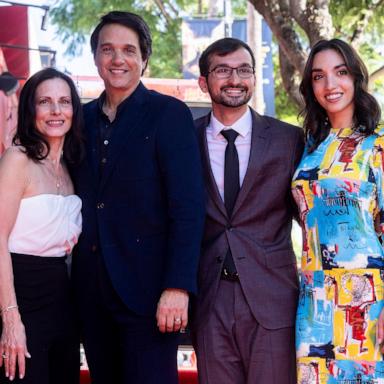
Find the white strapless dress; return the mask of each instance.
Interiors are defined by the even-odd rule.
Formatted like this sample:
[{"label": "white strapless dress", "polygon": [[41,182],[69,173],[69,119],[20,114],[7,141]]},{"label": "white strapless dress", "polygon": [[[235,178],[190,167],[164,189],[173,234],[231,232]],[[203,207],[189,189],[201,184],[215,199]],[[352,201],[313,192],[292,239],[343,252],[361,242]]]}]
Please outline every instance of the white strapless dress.
[{"label": "white strapless dress", "polygon": [[73,247],[76,243],[81,232],[82,225],[81,206],[81,199],[75,195],[70,195],[66,196],[50,194],[42,194],[22,199],[20,205],[16,221],[9,237],[8,246],[9,251],[14,253],[29,254],[39,256],[59,257],[71,253]]}]

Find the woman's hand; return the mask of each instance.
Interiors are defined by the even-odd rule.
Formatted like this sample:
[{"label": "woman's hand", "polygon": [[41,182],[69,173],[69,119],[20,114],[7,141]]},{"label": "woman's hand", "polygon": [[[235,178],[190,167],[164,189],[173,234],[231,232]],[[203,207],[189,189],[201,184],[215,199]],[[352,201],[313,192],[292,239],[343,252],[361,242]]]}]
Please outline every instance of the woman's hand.
[{"label": "woman's hand", "polygon": [[384,339],[384,308],[382,309],[377,322],[376,331],[376,341],[380,348],[381,353],[384,353],[384,343],[383,345]]},{"label": "woman's hand", "polygon": [[21,380],[25,375],[25,357],[30,358],[31,357],[27,349],[25,330],[24,326],[21,320],[20,315],[17,309],[9,311],[2,312],[3,329],[0,341],[0,367],[4,364],[5,374],[11,381],[15,378],[16,368],[18,365],[19,376]]}]

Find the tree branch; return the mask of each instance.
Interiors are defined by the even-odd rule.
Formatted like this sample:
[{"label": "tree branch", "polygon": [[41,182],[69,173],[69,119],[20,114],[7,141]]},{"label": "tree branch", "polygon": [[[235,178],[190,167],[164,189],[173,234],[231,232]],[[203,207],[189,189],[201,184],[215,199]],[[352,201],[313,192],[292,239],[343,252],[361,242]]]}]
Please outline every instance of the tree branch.
[{"label": "tree branch", "polygon": [[292,66],[284,52],[279,48],[279,57],[280,69],[283,85],[285,89],[291,98],[300,109],[303,105],[303,101],[301,95],[299,91],[300,78],[300,74],[294,66]]},{"label": "tree branch", "polygon": [[159,9],[161,13],[165,18],[168,25],[172,23],[172,18],[170,14],[168,13],[162,0],[154,0]]},{"label": "tree branch", "polygon": [[369,78],[369,81],[370,85],[375,81],[379,79],[379,78],[384,76],[384,64],[383,66],[379,68],[372,73],[371,74]]},{"label": "tree branch", "polygon": [[301,0],[289,0],[289,4],[292,16],[302,29],[305,31],[308,29],[308,19],[306,15],[306,12],[305,1]]},{"label": "tree branch", "polygon": [[356,27],[352,34],[350,41],[353,46],[356,47],[360,44],[363,37],[363,33],[369,22],[374,14],[374,11],[384,4],[384,0],[381,0],[376,3],[371,3],[370,5],[363,9],[361,9],[360,17],[358,21],[356,23]]},{"label": "tree branch", "polygon": [[294,28],[292,17],[289,15],[287,7],[283,5],[281,8],[279,0],[251,0],[250,1],[258,12],[262,15],[272,31],[278,42],[280,48],[287,57],[290,62],[301,74],[304,68],[306,57],[306,55],[301,45],[299,37]]},{"label": "tree branch", "polygon": [[290,5],[291,15],[295,20],[303,29],[306,33],[309,39],[310,46],[312,46],[319,40],[332,38],[334,34],[334,30],[332,18],[329,12],[329,6],[330,0],[310,0],[306,1],[302,0],[290,0]]}]

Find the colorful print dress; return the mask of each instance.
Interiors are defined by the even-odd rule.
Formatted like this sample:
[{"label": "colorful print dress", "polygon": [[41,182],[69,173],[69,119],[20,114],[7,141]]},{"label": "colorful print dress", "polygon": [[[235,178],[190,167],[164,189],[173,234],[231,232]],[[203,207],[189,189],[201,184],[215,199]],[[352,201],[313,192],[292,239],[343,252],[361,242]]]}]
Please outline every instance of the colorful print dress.
[{"label": "colorful print dress", "polygon": [[296,343],[299,384],[384,384],[384,361],[376,341],[376,324],[383,305],[384,250],[379,239],[381,225],[384,221],[384,127],[380,127],[369,137],[351,129],[331,130],[329,135],[312,154],[305,152],[293,178],[292,189],[300,214],[303,230],[303,252],[302,256],[300,294],[296,327]]}]

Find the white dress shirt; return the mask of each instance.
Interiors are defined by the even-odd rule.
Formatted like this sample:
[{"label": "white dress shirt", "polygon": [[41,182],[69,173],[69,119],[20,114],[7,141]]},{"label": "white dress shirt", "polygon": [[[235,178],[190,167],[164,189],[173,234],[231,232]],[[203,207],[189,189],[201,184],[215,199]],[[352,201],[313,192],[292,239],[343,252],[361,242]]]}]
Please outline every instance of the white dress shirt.
[{"label": "white dress shirt", "polygon": [[228,142],[220,132],[224,130],[232,129],[239,133],[235,141],[235,145],[238,153],[239,163],[239,170],[240,186],[241,188],[248,165],[251,145],[252,117],[249,107],[246,112],[231,126],[225,126],[215,118],[212,112],[210,122],[210,123],[206,131],[207,143],[211,168],[221,197],[224,202],[224,178],[225,150]]}]

